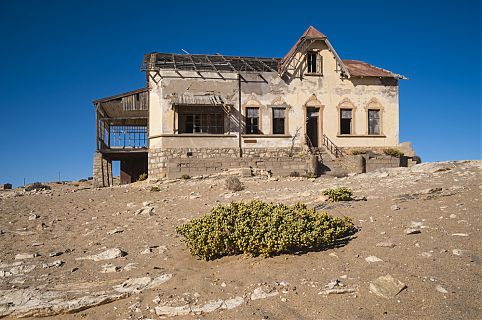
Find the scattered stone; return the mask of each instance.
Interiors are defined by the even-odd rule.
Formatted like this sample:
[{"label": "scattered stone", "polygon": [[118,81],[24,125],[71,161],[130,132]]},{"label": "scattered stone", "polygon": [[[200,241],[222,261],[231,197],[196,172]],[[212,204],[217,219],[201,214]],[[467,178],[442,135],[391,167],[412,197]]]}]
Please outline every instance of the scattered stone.
[{"label": "scattered stone", "polygon": [[381,262],[383,262],[383,260],[375,256],[369,256],[365,258],[366,261],[370,263]]},{"label": "scattered stone", "polygon": [[453,233],[452,236],[456,236],[467,237],[470,235],[463,233]]},{"label": "scattered stone", "polygon": [[421,233],[421,230],[414,228],[408,228],[404,230],[404,232],[406,235],[410,235],[417,234]]},{"label": "scattered stone", "polygon": [[458,256],[462,256],[463,252],[462,250],[458,249],[453,249],[452,252],[453,254]]},{"label": "scattered stone", "polygon": [[112,273],[116,272],[120,270],[120,267],[114,265],[109,263],[102,266],[101,274],[102,273]]},{"label": "scattered stone", "polygon": [[48,263],[43,263],[42,266],[44,268],[56,268],[61,267],[64,263],[64,261],[59,260],[55,260],[55,261]]},{"label": "scattered stone", "polygon": [[40,216],[34,213],[30,215],[28,219],[30,221],[32,221],[38,219]]},{"label": "scattered stone", "polygon": [[389,299],[399,294],[403,290],[407,288],[405,284],[398,280],[393,278],[389,273],[385,276],[381,276],[369,284],[369,290],[378,296]]},{"label": "scattered stone", "polygon": [[348,288],[342,288],[326,289],[319,292],[317,293],[320,295],[340,294],[351,293],[357,293],[357,290],[354,288],[350,288],[346,287]]},{"label": "scattered stone", "polygon": [[432,254],[429,252],[422,252],[420,255],[423,257],[428,258],[432,257]]},{"label": "scattered stone", "polygon": [[457,215],[453,214],[452,214],[448,217],[452,219],[458,218],[457,217]]},{"label": "scattered stone", "polygon": [[266,298],[275,296],[279,294],[279,292],[275,290],[274,289],[267,292],[261,287],[257,287],[253,292],[250,297],[251,300],[265,299]]},{"label": "scattered stone", "polygon": [[123,267],[124,272],[125,271],[129,271],[138,268],[135,266],[139,264],[137,263],[129,263]]},{"label": "scattered stone", "polygon": [[125,230],[124,229],[120,227],[116,227],[116,228],[108,232],[108,235],[112,235],[114,234],[121,233]]},{"label": "scattered stone", "polygon": [[17,260],[32,259],[38,256],[38,253],[20,253],[15,255],[15,260]]},{"label": "scattered stone", "polygon": [[87,260],[100,261],[112,259],[122,257],[127,255],[127,252],[125,252],[118,248],[112,248],[100,253],[95,255],[91,255],[84,257],[79,257],[75,259],[78,260]]},{"label": "scattered stone", "polygon": [[142,215],[153,216],[154,214],[154,208],[150,206],[145,206],[139,209],[134,212],[134,215]]},{"label": "scattered stone", "polygon": [[49,255],[49,257],[54,257],[59,256],[63,254],[63,252],[59,251],[53,251],[55,252],[50,252]]},{"label": "scattered stone", "polygon": [[400,207],[397,205],[395,204],[390,207],[391,211],[395,211],[400,210]]},{"label": "scattered stone", "polygon": [[387,241],[382,241],[384,242],[380,242],[376,244],[376,247],[383,247],[394,248],[396,245],[394,243]]},{"label": "scattered stone", "polygon": [[200,306],[196,305],[190,305],[188,304],[180,306],[161,306],[155,307],[155,311],[158,316],[173,316],[193,314],[200,314],[209,313],[220,310],[230,310],[236,308],[244,303],[244,299],[241,297],[235,297],[235,298],[224,300],[215,300],[209,301],[203,305]]},{"label": "scattered stone", "polygon": [[440,285],[438,285],[434,288],[439,292],[445,294],[449,293],[448,292],[447,290]]}]

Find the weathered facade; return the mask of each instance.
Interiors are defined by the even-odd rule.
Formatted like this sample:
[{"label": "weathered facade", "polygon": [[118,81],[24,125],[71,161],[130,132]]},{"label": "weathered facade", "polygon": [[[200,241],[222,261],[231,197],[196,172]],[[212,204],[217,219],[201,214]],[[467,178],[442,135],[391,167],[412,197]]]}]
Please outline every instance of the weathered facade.
[{"label": "weathered facade", "polygon": [[[131,162],[123,182],[134,181],[145,168],[151,178],[177,177],[183,174],[196,175],[234,167],[251,167],[270,171],[276,174],[287,175],[291,173],[312,174],[325,170],[364,171],[366,167],[361,160],[347,159],[350,148],[364,148],[375,150],[399,146],[399,126],[398,81],[405,77],[360,61],[342,60],[324,35],[311,26],[284,58],[228,57],[220,55],[201,55],[150,53],[144,56],[143,65],[147,81],[146,89],[94,101],[98,116],[97,150],[94,179],[102,186],[110,178],[103,175],[108,169],[102,171],[102,161],[120,160],[122,177],[122,163]],[[144,128],[146,140],[142,145],[124,145],[120,147],[112,146],[112,129],[120,126]]]}]

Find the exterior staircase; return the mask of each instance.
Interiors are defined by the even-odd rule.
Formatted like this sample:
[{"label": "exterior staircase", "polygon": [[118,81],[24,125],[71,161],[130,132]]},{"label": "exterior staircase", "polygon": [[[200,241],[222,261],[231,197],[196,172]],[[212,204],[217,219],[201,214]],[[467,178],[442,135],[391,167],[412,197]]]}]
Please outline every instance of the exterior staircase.
[{"label": "exterior staircase", "polygon": [[336,176],[343,176],[347,173],[340,164],[341,158],[343,157],[343,153],[341,149],[336,146],[326,135],[323,135],[323,147],[314,147],[311,142],[307,136],[307,143],[311,154],[316,156],[318,160],[318,174],[324,174]]}]

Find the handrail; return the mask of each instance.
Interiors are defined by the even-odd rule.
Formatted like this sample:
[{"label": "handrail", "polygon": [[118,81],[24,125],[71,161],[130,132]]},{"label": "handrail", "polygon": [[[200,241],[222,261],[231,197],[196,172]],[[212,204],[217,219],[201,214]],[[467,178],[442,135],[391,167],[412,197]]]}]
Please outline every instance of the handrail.
[{"label": "handrail", "polygon": [[342,149],[341,149],[337,146],[324,134],[323,135],[323,144],[327,150],[331,152],[336,158],[343,156],[343,154]]}]

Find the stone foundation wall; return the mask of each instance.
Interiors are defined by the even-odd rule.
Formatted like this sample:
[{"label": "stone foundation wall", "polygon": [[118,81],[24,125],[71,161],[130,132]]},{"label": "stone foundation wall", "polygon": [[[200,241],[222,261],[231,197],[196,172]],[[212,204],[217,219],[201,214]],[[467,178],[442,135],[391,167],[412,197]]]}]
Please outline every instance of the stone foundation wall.
[{"label": "stone foundation wall", "polygon": [[378,169],[385,168],[402,167],[406,167],[407,165],[405,160],[404,162],[404,157],[399,158],[395,157],[387,156],[381,156],[377,157],[373,157],[373,158],[366,157],[366,172],[369,172],[374,171]]},{"label": "stone foundation wall", "polygon": [[95,152],[93,159],[93,188],[111,186],[113,185],[112,162],[111,160],[107,158],[100,152]]},{"label": "stone foundation wall", "polygon": [[316,171],[310,161],[310,155],[303,152],[301,148],[292,149],[286,148],[272,149],[274,148],[247,148],[243,149],[243,157],[239,157],[239,149],[233,148],[200,148],[192,149],[177,148],[175,149],[156,149],[150,150],[148,157],[148,174],[150,178],[158,179],[166,177],[171,178],[177,178],[184,174],[191,176],[214,173],[227,169],[249,167],[269,171],[274,175],[287,176],[293,172],[297,172],[301,175],[306,175]]}]

